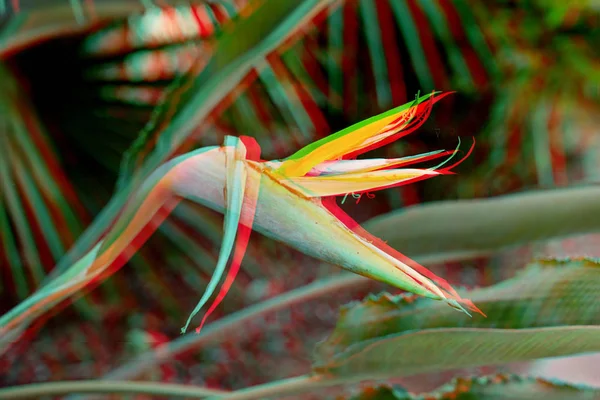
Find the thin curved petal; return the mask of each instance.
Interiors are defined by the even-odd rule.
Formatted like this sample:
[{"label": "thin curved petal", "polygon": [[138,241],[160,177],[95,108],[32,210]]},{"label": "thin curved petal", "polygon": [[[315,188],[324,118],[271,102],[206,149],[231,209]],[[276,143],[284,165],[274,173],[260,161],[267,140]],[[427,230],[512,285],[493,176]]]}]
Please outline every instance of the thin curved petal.
[{"label": "thin curved petal", "polygon": [[301,191],[306,197],[320,197],[344,195],[343,194],[377,190],[417,179],[418,178],[424,179],[439,175],[440,173],[432,170],[418,169],[392,169],[387,170],[351,173],[336,175],[330,175],[292,178],[282,180],[281,182],[288,185],[293,185],[296,189]]},{"label": "thin curved petal", "polygon": [[[355,172],[365,172],[396,167],[412,165],[416,163],[423,162],[453,154],[455,151],[439,150],[405,157],[388,159],[374,159],[346,160],[326,161],[317,165],[305,175],[309,176],[334,175]],[[264,164],[273,169],[278,169],[282,163],[281,161],[269,161]]]}]

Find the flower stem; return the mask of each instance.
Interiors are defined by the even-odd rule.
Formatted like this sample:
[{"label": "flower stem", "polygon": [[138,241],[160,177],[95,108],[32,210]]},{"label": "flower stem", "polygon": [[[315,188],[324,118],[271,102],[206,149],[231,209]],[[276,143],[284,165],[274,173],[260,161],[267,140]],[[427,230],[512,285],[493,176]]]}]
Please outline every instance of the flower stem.
[{"label": "flower stem", "polygon": [[204,398],[208,396],[218,396],[226,394],[227,392],[189,385],[148,382],[108,381],[106,380],[85,380],[81,381],[62,381],[43,383],[38,383],[16,386],[0,389],[0,399],[12,399],[39,398],[45,396],[56,396],[77,393],[123,393],[148,394],[156,396],[189,397],[187,398]]}]

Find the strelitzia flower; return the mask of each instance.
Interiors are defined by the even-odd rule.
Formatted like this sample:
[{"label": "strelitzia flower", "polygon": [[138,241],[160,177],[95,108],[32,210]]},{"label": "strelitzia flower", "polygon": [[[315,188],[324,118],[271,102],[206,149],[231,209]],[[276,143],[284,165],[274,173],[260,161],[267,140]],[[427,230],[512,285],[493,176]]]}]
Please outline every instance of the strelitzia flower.
[{"label": "strelitzia flower", "polygon": [[110,233],[65,274],[21,305],[21,309],[7,326],[43,310],[124,264],[183,197],[224,213],[224,239],[215,271],[204,293],[181,332],[186,331],[191,320],[211,298],[231,259],[229,271],[213,303],[206,313],[197,332],[228,291],[240,267],[250,233],[252,229],[310,255],[356,273],[432,299],[443,300],[453,307],[466,312],[465,308],[480,312],[471,302],[463,299],[443,280],[365,231],[337,207],[334,197],[376,191],[449,173],[456,164],[441,168],[450,158],[435,168],[422,169],[406,167],[415,163],[449,155],[453,156],[457,151],[439,151],[396,159],[353,159],[358,155],[409,134],[419,127],[428,116],[434,103],[445,96],[433,93],[352,126],[309,145],[284,160],[264,161],[259,158],[260,149],[254,139],[247,137],[227,137],[224,146],[203,148],[173,159],[154,172],[142,186],[139,192],[126,207]]}]

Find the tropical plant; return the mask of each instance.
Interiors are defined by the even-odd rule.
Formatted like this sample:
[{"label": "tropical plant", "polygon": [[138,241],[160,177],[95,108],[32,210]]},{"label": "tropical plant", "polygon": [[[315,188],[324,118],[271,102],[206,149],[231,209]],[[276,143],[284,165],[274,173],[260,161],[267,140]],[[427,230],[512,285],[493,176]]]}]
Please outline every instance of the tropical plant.
[{"label": "tropical plant", "polygon": [[[597,398],[598,390],[510,375],[459,379],[432,392],[415,395],[393,386],[355,388],[356,383],[377,379],[391,380],[420,374],[427,383],[444,370],[475,367],[598,351],[598,266],[594,259],[529,261],[530,253],[519,259],[513,249],[599,230],[598,189],[585,181],[596,179],[599,142],[596,128],[600,81],[599,10],[594,2],[442,0],[255,0],[117,1],[0,2],[0,114],[0,271],[0,381],[3,385],[30,384],[0,390],[0,398],[76,393],[141,393],[172,396],[246,399],[317,394],[365,399],[554,397]],[[220,280],[231,255],[230,270],[208,313],[218,317],[197,333],[177,337],[186,314],[206,304]],[[400,288],[486,314],[469,317],[433,300],[386,293],[391,288],[330,267],[341,266]],[[454,149],[461,136],[476,136],[475,152],[458,166],[431,160],[460,153]],[[415,92],[458,91],[431,107],[442,96],[428,95],[412,102]],[[459,174],[415,183],[423,178],[449,173],[452,166]],[[420,169],[402,169],[417,160],[428,164]],[[310,361],[305,355],[324,337]],[[474,303],[465,302],[442,277]],[[251,226],[266,235],[249,236]],[[297,250],[274,243],[274,237]],[[419,127],[419,132],[396,140]]]}]

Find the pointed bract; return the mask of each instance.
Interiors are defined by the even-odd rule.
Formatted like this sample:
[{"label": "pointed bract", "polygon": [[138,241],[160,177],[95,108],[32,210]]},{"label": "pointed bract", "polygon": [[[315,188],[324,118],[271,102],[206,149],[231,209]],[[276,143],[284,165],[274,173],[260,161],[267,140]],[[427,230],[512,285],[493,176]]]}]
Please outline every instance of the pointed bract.
[{"label": "pointed bract", "polygon": [[224,146],[201,149],[173,159],[150,176],[138,194],[128,205],[104,240],[59,279],[26,301],[21,309],[13,310],[0,319],[0,326],[7,328],[15,327],[19,321],[34,317],[86,285],[114,271],[126,262],[182,198],[190,199],[225,214],[223,243],[213,277],[182,331],[186,330],[192,318],[208,301],[222,277],[233,252],[230,270],[213,304],[203,319],[202,324],[224,297],[239,270],[251,229],[256,230],[271,238],[289,245],[307,254],[354,272],[420,295],[445,301],[451,306],[468,313],[464,307],[472,311],[480,312],[470,301],[461,299],[448,283],[364,230],[335,204],[334,196],[378,190],[446,174],[462,160],[447,168],[405,169],[398,167],[457,153],[458,149],[454,151],[439,151],[397,159],[349,160],[348,158],[411,132],[423,123],[433,104],[442,97],[435,93],[353,126],[309,146],[284,161],[260,161],[258,145],[249,138],[227,138]]}]

